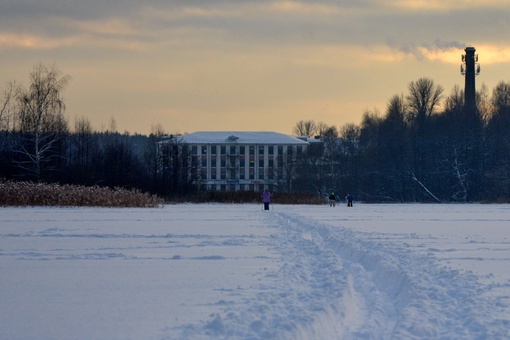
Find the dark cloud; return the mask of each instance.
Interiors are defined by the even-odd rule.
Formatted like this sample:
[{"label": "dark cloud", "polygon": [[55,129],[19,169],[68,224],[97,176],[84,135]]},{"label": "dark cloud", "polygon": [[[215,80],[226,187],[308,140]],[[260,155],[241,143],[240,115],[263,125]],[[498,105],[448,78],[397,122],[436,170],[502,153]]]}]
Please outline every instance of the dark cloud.
[{"label": "dark cloud", "polygon": [[437,40],[434,40],[433,44],[429,46],[424,46],[432,50],[438,49],[441,50],[446,50],[463,48],[467,45],[465,43],[461,43],[457,41],[447,41],[439,39],[435,39]]},{"label": "dark cloud", "polygon": [[[319,45],[355,45],[368,47],[386,42],[394,49],[423,58],[421,49],[438,50],[464,47],[466,43],[474,41],[501,42],[510,34],[509,12],[504,8],[476,8],[458,9],[443,13],[431,11],[409,12],[383,6],[384,2],[373,0],[352,1],[348,0],[329,0],[280,3],[277,7],[274,0],[214,0],[150,0],[146,1],[132,0],[113,1],[93,0],[3,0],[0,5],[0,32],[38,35],[56,37],[82,34],[83,25],[71,25],[74,21],[92,23],[114,19],[127,24],[137,33],[122,38],[147,42],[168,39],[179,32],[206,32],[232,44],[285,45],[289,44]],[[186,33],[182,33],[179,41],[186,41]],[[98,29],[91,34],[99,34]]]},{"label": "dark cloud", "polygon": [[433,52],[438,51],[447,51],[452,49],[456,50],[463,49],[467,46],[466,43],[462,43],[457,41],[448,41],[441,39],[437,38],[431,42],[425,42],[420,44],[412,42],[408,42],[400,43],[394,40],[390,39],[387,40],[387,43],[391,48],[406,54],[412,55],[419,60],[424,60],[426,56],[424,54],[424,50]]},{"label": "dark cloud", "polygon": [[0,16],[7,18],[24,18],[52,16],[57,17],[65,17],[75,19],[83,19],[100,18],[106,16],[110,16],[125,15],[142,7],[143,2],[131,0],[113,1],[89,0],[86,1],[74,0],[3,0],[0,6]]}]

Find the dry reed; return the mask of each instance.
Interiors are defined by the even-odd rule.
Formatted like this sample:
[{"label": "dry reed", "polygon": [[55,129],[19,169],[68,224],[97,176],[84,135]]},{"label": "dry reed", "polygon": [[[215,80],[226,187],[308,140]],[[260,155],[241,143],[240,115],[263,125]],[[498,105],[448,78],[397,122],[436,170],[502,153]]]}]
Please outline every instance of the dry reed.
[{"label": "dry reed", "polygon": [[110,188],[95,186],[90,187],[73,185],[64,185],[43,183],[23,182],[5,181],[7,182],[0,182],[0,205],[5,206],[89,206],[112,207],[156,207],[164,203],[162,198],[142,192],[136,189],[129,190],[122,188]]}]

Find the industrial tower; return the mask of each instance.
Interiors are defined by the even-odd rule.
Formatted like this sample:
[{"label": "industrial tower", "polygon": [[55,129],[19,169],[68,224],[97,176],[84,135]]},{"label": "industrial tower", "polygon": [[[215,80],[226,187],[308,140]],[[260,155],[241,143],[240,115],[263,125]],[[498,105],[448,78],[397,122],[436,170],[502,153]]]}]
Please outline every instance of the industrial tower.
[{"label": "industrial tower", "polygon": [[466,110],[471,111],[476,110],[476,99],[475,80],[475,76],[479,75],[480,71],[480,66],[478,63],[478,55],[474,53],[477,50],[473,47],[466,47],[465,50],[466,54],[462,56],[461,74],[465,76],[465,97],[464,106]]}]

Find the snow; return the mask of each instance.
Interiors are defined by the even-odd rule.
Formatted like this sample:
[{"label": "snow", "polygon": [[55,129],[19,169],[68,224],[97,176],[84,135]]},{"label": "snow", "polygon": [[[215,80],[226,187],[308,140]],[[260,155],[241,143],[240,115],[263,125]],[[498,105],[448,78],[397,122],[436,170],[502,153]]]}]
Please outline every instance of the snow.
[{"label": "snow", "polygon": [[0,207],[0,339],[502,339],[510,337],[510,205],[445,205],[433,204],[371,205],[355,203],[354,207],[272,205],[271,211],[263,211],[261,205],[181,204],[152,209]]},{"label": "snow", "polygon": [[181,136],[183,141],[189,144],[229,144],[233,143],[246,145],[251,144],[253,145],[258,144],[263,145],[267,144],[296,145],[307,145],[307,142],[296,137],[276,132],[266,131],[259,131],[255,132],[249,131],[201,131],[192,133]]}]

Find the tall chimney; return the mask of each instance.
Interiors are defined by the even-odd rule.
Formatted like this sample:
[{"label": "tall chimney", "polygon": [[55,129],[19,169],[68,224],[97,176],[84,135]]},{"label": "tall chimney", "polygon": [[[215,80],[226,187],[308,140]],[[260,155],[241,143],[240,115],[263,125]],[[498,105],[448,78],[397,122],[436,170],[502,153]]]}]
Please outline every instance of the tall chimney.
[{"label": "tall chimney", "polygon": [[480,67],[478,63],[478,55],[475,54],[476,49],[473,47],[466,47],[465,50],[466,54],[462,56],[462,60],[464,64],[461,67],[461,72],[465,77],[465,98],[464,105],[465,109],[470,111],[476,109],[476,97],[475,80],[475,76],[479,74],[480,70]]}]

